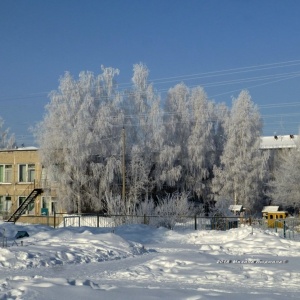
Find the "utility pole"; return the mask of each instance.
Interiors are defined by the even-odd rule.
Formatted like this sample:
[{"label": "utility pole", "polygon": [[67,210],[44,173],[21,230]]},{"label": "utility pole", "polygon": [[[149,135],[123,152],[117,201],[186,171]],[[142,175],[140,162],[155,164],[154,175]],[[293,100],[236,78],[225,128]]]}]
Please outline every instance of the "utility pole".
[{"label": "utility pole", "polygon": [[126,174],[125,169],[125,129],[123,126],[122,133],[122,142],[123,146],[122,156],[122,199],[126,207],[125,190],[126,186],[125,185],[126,183],[125,178]]}]

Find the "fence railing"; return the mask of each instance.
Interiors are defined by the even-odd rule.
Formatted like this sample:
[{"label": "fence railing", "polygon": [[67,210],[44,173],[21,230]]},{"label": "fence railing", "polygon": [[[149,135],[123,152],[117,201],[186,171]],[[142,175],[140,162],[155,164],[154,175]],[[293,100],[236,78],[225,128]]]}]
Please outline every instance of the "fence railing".
[{"label": "fence railing", "polygon": [[274,223],[274,231],[278,233],[280,237],[290,239],[295,239],[300,240],[300,219],[296,218],[288,218],[284,219],[276,220]]},{"label": "fence railing", "polygon": [[[238,227],[242,224],[247,223],[235,217],[213,217],[191,216],[180,216],[180,217],[152,215],[114,215],[92,214],[73,214],[71,215],[56,213],[54,217],[54,227],[66,227],[70,226],[77,227],[83,226],[98,227],[116,227],[121,225],[138,224],[143,224],[158,227],[160,226],[176,230],[184,229],[201,230],[227,230]],[[57,220],[63,220],[60,222]]]},{"label": "fence railing", "polygon": [[215,217],[191,216],[182,216],[178,217],[153,215],[118,215],[96,214],[76,214],[54,213],[52,216],[45,216],[22,215],[18,222],[30,224],[41,224],[51,226],[55,228],[62,227],[80,227],[84,226],[91,227],[114,228],[122,225],[143,224],[155,227],[164,227],[175,230],[227,230],[240,227],[247,225],[264,230],[270,230],[276,232],[280,237],[292,239],[300,239],[300,219],[296,218],[279,219],[275,221],[272,227],[268,226],[268,223],[266,219],[258,219],[234,217]]}]

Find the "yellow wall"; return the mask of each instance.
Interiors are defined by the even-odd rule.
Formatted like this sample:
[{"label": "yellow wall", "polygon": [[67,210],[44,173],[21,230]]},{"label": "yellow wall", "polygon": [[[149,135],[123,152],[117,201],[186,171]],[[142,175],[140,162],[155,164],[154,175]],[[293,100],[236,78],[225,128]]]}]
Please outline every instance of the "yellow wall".
[{"label": "yellow wall", "polygon": [[[12,205],[11,210],[15,210],[18,205],[18,197],[23,196],[27,197],[34,188],[35,187],[39,187],[41,179],[42,168],[41,164],[39,160],[39,154],[37,149],[33,149],[19,148],[21,149],[9,150],[0,150],[0,165],[12,165],[12,178],[11,182],[7,183],[0,183],[0,196],[6,196],[11,197],[11,201]],[[35,178],[34,182],[19,182],[19,164],[35,164]],[[34,214],[40,214],[41,200],[41,196],[38,196],[35,202]]]},{"label": "yellow wall", "polygon": [[269,213],[267,215],[267,219],[268,227],[273,228],[274,228],[276,224],[276,227],[282,228],[283,227],[283,223],[281,222],[276,222],[276,220],[285,219],[287,217],[288,213],[284,211],[277,211],[279,212],[275,212]]}]

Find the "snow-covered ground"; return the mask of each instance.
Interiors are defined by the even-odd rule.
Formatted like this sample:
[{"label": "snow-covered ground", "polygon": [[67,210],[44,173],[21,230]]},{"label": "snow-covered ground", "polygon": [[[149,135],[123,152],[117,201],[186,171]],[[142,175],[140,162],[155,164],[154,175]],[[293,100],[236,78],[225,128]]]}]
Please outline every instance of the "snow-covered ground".
[{"label": "snow-covered ground", "polygon": [[[1,223],[0,230],[8,238],[7,247],[0,248],[0,299],[98,299],[184,299],[188,300],[207,299],[300,299],[300,242],[281,239],[273,233],[247,227],[222,231],[172,231],[162,228],[153,228],[142,225],[130,225],[117,228],[113,230],[108,228],[103,229],[90,227],[53,229],[45,226],[20,226],[12,224]],[[15,233],[25,229],[30,237],[14,240]],[[0,245],[6,242],[0,237]]]}]

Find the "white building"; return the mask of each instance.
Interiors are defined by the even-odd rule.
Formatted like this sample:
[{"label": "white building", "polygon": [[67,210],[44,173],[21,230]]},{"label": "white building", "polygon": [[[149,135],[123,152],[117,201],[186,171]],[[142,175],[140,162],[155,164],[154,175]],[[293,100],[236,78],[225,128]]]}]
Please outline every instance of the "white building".
[{"label": "white building", "polygon": [[298,136],[296,135],[276,135],[272,136],[269,136],[261,137],[261,140],[260,149],[277,149],[292,148],[296,148],[297,144],[299,143]]}]

